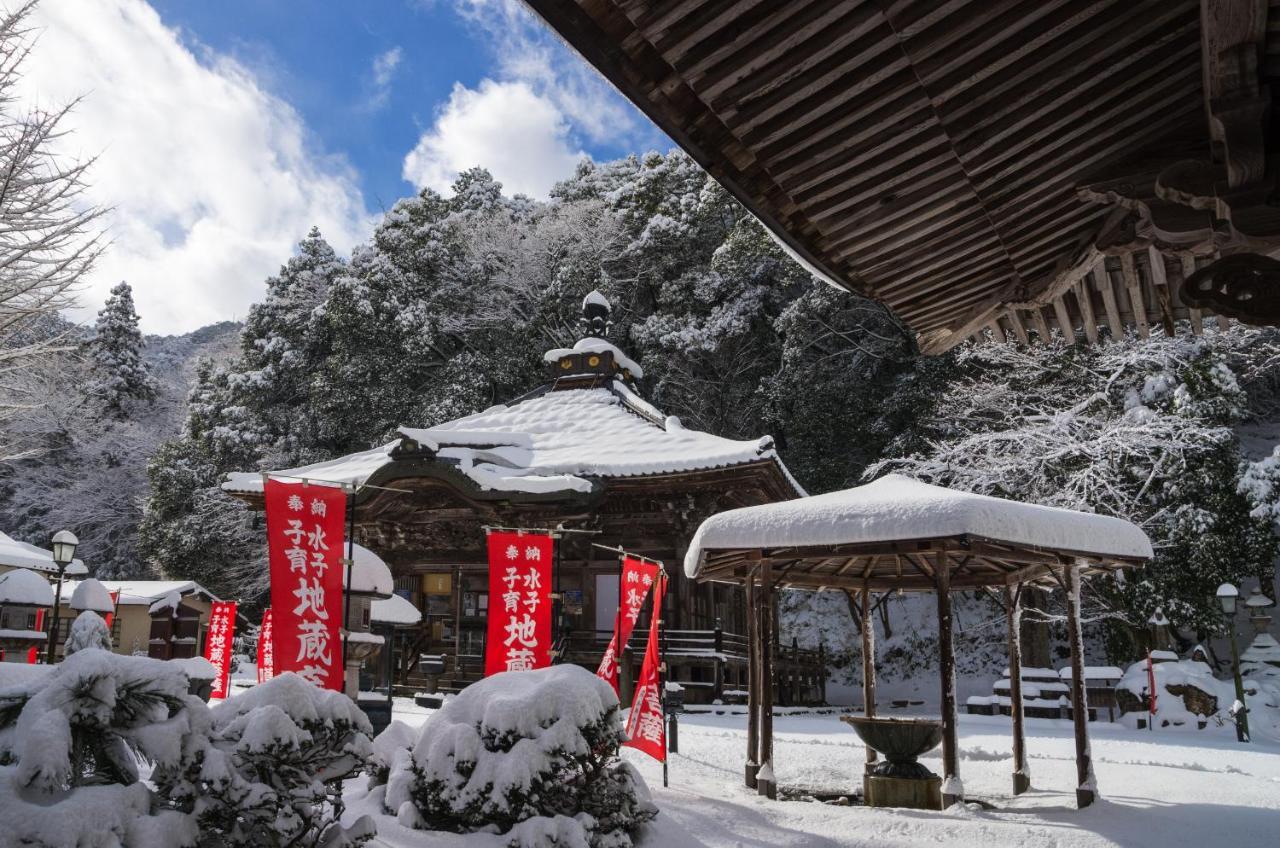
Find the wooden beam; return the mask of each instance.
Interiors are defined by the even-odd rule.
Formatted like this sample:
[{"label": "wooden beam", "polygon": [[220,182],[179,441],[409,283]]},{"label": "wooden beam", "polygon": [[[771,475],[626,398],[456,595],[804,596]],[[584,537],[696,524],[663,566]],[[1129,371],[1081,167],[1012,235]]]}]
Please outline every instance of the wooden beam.
[{"label": "wooden beam", "polygon": [[956,701],[952,617],[949,577],[950,572],[944,551],[937,555],[936,580],[939,645],[941,719],[943,731],[942,747],[943,771],[942,807],[946,809],[963,800],[963,788],[960,783],[958,757]]},{"label": "wooden beam", "polygon": [[1119,310],[1114,277],[1104,264],[1097,279],[1099,292],[1102,296],[1108,327],[1114,340],[1124,339],[1125,333]]},{"label": "wooden beam", "polygon": [[1063,567],[1063,576],[1066,586],[1067,627],[1070,646],[1072,677],[1070,689],[1072,706],[1077,770],[1077,783],[1076,794],[1078,809],[1091,805],[1096,798],[1096,786],[1089,748],[1087,696],[1084,675],[1083,648],[1080,620],[1080,602],[1081,580],[1079,566],[1073,564]]},{"label": "wooden beam", "polygon": [[[1178,257],[1181,267],[1181,279],[1184,280],[1193,274],[1197,268],[1194,255],[1189,252],[1179,252]],[[1188,307],[1188,315],[1193,335],[1199,336],[1203,334],[1203,317],[1200,309]]]},{"label": "wooden beam", "polygon": [[1052,305],[1054,310],[1056,321],[1066,343],[1074,345],[1076,342],[1076,335],[1066,305],[1061,295],[1053,300]]},{"label": "wooden beam", "polygon": [[1041,343],[1045,344],[1049,344],[1052,339],[1048,324],[1045,319],[1041,307],[1034,306],[1030,309],[1033,325],[1040,337]]},{"label": "wooden beam", "polygon": [[1012,328],[1015,335],[1020,343],[1024,345],[1029,344],[1029,338],[1027,330],[1016,310],[1012,309],[1005,310],[1004,316]]},{"label": "wooden beam", "polygon": [[761,660],[761,688],[759,730],[759,752],[757,758],[760,768],[756,775],[756,787],[758,794],[766,796],[771,800],[776,799],[777,783],[773,765],[773,717],[775,672],[774,657],[775,632],[774,609],[774,581],[770,562],[766,560],[761,565],[761,594],[759,616],[758,650]]},{"label": "wooden beam", "polygon": [[1149,337],[1149,327],[1139,279],[1135,266],[1134,255],[1128,251],[1120,255],[1121,270],[1133,318],[1139,337],[1144,339]]},{"label": "wooden beam", "polygon": [[[864,585],[861,594],[861,602],[860,606],[862,647],[864,715],[868,717],[875,717],[876,711],[875,633],[872,617],[872,591]],[[864,770],[868,772],[877,759],[876,750],[866,745]]]},{"label": "wooden beam", "polygon": [[1090,345],[1096,345],[1099,339],[1097,318],[1094,311],[1091,293],[1091,278],[1095,272],[1090,272],[1074,284],[1073,291],[1079,308],[1084,333]]},{"label": "wooden beam", "polygon": [[1147,258],[1151,283],[1156,299],[1161,318],[1161,324],[1166,336],[1171,337],[1175,336],[1175,318],[1173,308],[1173,299],[1164,254],[1153,245],[1148,248]]},{"label": "wooden beam", "polygon": [[1021,686],[1021,673],[1020,618],[1021,587],[1016,593],[1007,586],[1002,590],[1002,599],[1006,614],[1007,646],[1009,669],[1012,728],[1013,773],[1012,778],[1014,795],[1024,794],[1030,787],[1030,779],[1026,761],[1024,716]]},{"label": "wooden beam", "polygon": [[745,583],[747,614],[748,667],[748,684],[747,707],[748,716],[747,739],[747,755],[744,767],[744,782],[747,787],[753,789],[757,787],[759,732],[760,681],[761,677],[759,641],[759,593],[752,578]]}]

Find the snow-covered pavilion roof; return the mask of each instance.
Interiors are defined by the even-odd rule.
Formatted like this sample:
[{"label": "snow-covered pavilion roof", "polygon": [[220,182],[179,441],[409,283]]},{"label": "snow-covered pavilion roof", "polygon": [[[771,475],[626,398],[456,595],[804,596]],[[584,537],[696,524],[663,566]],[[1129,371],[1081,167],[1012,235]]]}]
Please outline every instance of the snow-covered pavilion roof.
[{"label": "snow-covered pavilion roof", "polygon": [[0,575],[0,604],[7,604],[52,607],[54,600],[54,592],[47,579],[31,569],[18,568]]},{"label": "snow-covered pavilion roof", "polygon": [[707,518],[697,530],[686,555],[685,570],[690,577],[700,576],[707,551],[724,550],[813,548],[967,537],[1019,547],[1127,560],[1144,560],[1153,556],[1150,541],[1140,528],[1122,519],[1021,502],[944,488],[893,473],[866,485],[820,495],[726,511]]},{"label": "snow-covered pavilion roof", "polygon": [[[50,551],[12,538],[0,531],[0,566],[31,569],[54,574],[58,570]],[[66,574],[88,573],[84,563],[77,557],[67,568]]]},{"label": "snow-covered pavilion roof", "polygon": [[[772,437],[738,441],[684,428],[677,418],[665,416],[615,378],[597,386],[548,390],[428,429],[401,427],[396,442],[314,465],[271,472],[272,476],[359,486],[393,461],[396,448],[425,449],[472,480],[480,489],[505,492],[546,493],[592,492],[598,486],[596,479],[630,477],[723,468],[771,459],[775,461],[799,494],[804,492],[786,471],[776,453]],[[235,493],[262,493],[261,473],[233,473],[228,475],[222,489]]]}]

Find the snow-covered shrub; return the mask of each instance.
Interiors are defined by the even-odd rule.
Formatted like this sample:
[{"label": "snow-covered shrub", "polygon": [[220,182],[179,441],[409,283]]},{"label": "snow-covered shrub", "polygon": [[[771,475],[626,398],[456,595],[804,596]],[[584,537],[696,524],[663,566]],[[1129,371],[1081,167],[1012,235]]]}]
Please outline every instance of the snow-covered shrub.
[{"label": "snow-covered shrub", "polygon": [[635,828],[657,815],[644,782],[635,770],[616,756],[625,737],[616,696],[609,685],[581,667],[566,665],[532,671],[502,673],[471,685],[426,722],[411,757],[395,757],[385,801],[405,825],[457,832],[497,829],[508,836],[510,845],[590,846],[594,848],[629,847]]},{"label": "snow-covered shrub", "polygon": [[369,785],[370,789],[386,784],[392,766],[398,752],[409,752],[413,747],[416,740],[416,734],[413,728],[401,721],[394,719],[373,741],[371,755],[365,768],[370,778]]},{"label": "snow-covered shrub", "polygon": [[46,846],[175,848],[196,845],[195,823],[177,811],[155,811],[153,793],[139,779],[139,760],[149,761],[158,770],[174,767],[203,736],[208,717],[204,703],[187,695],[188,682],[181,670],[156,659],[118,656],[102,650],[84,649],[42,674],[32,674],[0,691],[0,817],[4,830],[0,844]]},{"label": "snow-covered shrub", "polygon": [[160,768],[177,764],[190,740],[203,731],[204,705],[188,695],[188,679],[182,671],[158,660],[119,656],[102,650],[84,650],[71,655],[48,674],[0,692],[0,764],[17,763],[14,779],[23,788],[51,794],[82,785],[108,783],[131,784],[138,780],[138,759],[145,759]]},{"label": "snow-covered shrub", "polygon": [[99,614],[91,610],[85,610],[73,621],[64,648],[65,655],[69,656],[82,650],[90,648],[111,651],[112,647],[110,633],[105,621]]},{"label": "snow-covered shrub", "polygon": [[323,690],[291,673],[283,674],[209,710],[211,724],[205,744],[194,750],[179,768],[156,773],[157,788],[172,806],[190,814],[198,822],[203,844],[222,846],[353,846],[365,843],[376,832],[372,820],[365,816],[345,830],[338,822],[342,812],[340,780],[362,769],[370,753],[370,724],[357,705],[341,693]]}]

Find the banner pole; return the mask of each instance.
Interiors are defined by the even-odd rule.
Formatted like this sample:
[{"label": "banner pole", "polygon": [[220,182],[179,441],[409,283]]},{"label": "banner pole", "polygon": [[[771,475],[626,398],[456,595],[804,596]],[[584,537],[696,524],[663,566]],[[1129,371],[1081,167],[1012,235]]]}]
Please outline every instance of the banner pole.
[{"label": "banner pole", "polygon": [[[348,646],[350,631],[350,611],[352,582],[354,565],[354,528],[355,518],[354,487],[348,490],[347,502],[348,506],[347,549],[347,566],[346,583],[344,587],[343,638],[343,665],[344,687],[347,670]],[[358,701],[358,682],[356,700]]]}]

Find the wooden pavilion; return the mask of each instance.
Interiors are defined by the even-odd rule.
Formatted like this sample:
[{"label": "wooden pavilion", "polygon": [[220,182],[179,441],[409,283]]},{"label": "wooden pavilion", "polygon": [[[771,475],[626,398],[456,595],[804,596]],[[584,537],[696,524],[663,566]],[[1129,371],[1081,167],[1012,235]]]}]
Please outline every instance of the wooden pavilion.
[{"label": "wooden pavilion", "polygon": [[1198,334],[1212,313],[1271,323],[1280,320],[1280,263],[1266,258],[1280,247],[1280,214],[1275,205],[1280,85],[1280,3],[1271,0],[633,0],[525,0],[551,27],[734,195],[793,253],[829,282],[883,301],[916,333],[921,351],[938,354],[975,335],[1027,342],[1057,334],[1096,342],[1102,332],[1173,333],[1179,321]]},{"label": "wooden pavilion", "polygon": [[[1082,807],[1092,803],[1096,792],[1089,752],[1080,614],[1081,577],[1137,566],[1152,556],[1150,542],[1141,530],[1124,520],[949,490],[892,474],[862,487],[779,503],[723,512],[704,521],[685,558],[685,575],[701,582],[718,582],[745,587],[750,609],[750,662],[747,785],[773,798],[777,789],[773,766],[772,716],[776,619],[771,602],[779,588],[844,591],[857,596],[862,622],[865,715],[875,715],[874,639],[870,616],[876,594],[897,591],[935,592],[937,597],[944,807],[964,798],[958,759],[951,603],[952,591],[997,591],[1006,610],[1014,744],[1014,793],[1030,788],[1025,756],[1017,618],[1022,586],[1051,580],[1065,590],[1072,674],[1070,691],[1077,757],[1077,804]],[[876,754],[868,748],[869,764]]]},{"label": "wooden pavilion", "polygon": [[[771,437],[737,441],[690,429],[642,399],[633,387],[643,368],[604,339],[608,304],[595,292],[584,302],[584,325],[599,334],[546,354],[549,382],[510,403],[427,429],[402,427],[387,445],[309,466],[269,472],[274,477],[353,487],[355,541],[377,552],[392,568],[398,592],[422,611],[422,623],[399,638],[400,682],[423,688],[417,662],[422,654],[444,658],[439,687],[454,690],[481,676],[488,597],[485,526],[555,529],[558,554],[555,573],[557,647],[561,659],[595,668],[612,634],[618,602],[618,556],[596,545],[618,548],[670,563],[681,560],[699,521],[721,510],[780,501],[805,494],[779,459]],[[745,607],[738,590],[698,585],[674,574],[664,613],[673,678],[688,688],[690,701],[707,701],[746,689]],[[786,648],[790,701],[821,702],[825,675],[818,652]],[[235,472],[222,486],[226,492],[261,509],[263,474]],[[624,689],[632,666],[621,663]]]}]

